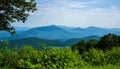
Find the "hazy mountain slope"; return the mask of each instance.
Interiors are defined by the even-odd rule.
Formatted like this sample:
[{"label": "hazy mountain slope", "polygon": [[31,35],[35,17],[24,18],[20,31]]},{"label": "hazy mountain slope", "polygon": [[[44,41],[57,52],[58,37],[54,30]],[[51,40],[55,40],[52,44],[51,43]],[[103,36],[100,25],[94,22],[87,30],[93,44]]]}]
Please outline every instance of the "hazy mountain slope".
[{"label": "hazy mountain slope", "polygon": [[2,33],[4,32],[0,33],[1,38],[0,36],[0,40],[3,39],[10,39],[8,40],[18,39],[30,37],[35,37],[47,39],[60,39],[65,40],[73,38],[81,38],[93,35],[102,36],[109,33],[119,34],[120,36],[120,28],[101,28],[92,26],[87,28],[71,27],[63,26],[49,25],[51,26],[46,26],[31,28],[23,28],[25,27],[21,28],[17,28],[17,32],[16,36],[12,36],[8,33]]},{"label": "hazy mountain slope", "polygon": [[87,28],[74,27],[60,26],[61,28],[65,29],[70,32],[76,33],[77,34],[81,34],[83,37],[88,36],[94,35],[101,36],[102,36],[109,33],[119,34],[120,28],[103,28],[91,26]]},{"label": "hazy mountain slope", "polygon": [[[7,40],[16,39],[18,38],[18,39],[22,37],[18,36],[20,34],[30,29],[30,28],[27,27],[15,27],[16,30],[16,34],[14,36],[11,36],[11,34],[9,32],[3,31],[0,32],[0,40],[2,40],[2,39],[7,39]],[[18,36],[18,37],[17,36]]]},{"label": "hazy mountain slope", "polygon": [[78,28],[80,27],[72,29],[72,32],[78,33],[85,37],[85,36],[89,36],[93,35],[102,36],[109,33],[113,33],[116,34],[119,30],[120,32],[120,28],[102,28],[91,26],[92,27],[84,28]]},{"label": "hazy mountain slope", "polygon": [[47,39],[68,39],[76,37],[76,38],[81,36],[81,35],[73,33],[73,32],[66,31],[66,30],[54,25],[50,25],[52,26],[39,27],[31,29],[19,35],[23,37],[23,38],[26,37],[37,37]]}]

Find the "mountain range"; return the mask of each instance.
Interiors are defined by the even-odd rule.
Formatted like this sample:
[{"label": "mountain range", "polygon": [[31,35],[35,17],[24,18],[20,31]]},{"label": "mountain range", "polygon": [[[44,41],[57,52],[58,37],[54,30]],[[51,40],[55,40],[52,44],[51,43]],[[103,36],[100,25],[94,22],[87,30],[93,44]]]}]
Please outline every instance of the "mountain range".
[{"label": "mountain range", "polygon": [[16,27],[17,32],[15,36],[12,36],[8,33],[4,32],[0,32],[0,40],[5,39],[12,40],[25,38],[34,37],[45,39],[51,39],[49,40],[57,39],[66,40],[74,38],[83,38],[88,36],[92,36],[94,35],[100,37],[106,34],[111,33],[118,34],[119,36],[120,32],[120,28],[101,28],[92,26],[87,28],[73,27],[62,26],[52,25],[48,25],[50,26],[45,26],[32,28],[22,27]]},{"label": "mountain range", "polygon": [[111,33],[120,35],[120,28],[101,28],[92,26],[87,28],[74,27],[62,26],[51,25],[49,26],[45,26],[32,28],[22,27],[15,27],[17,32],[15,35],[16,36],[11,36],[10,33],[4,31],[0,32],[0,40],[6,39],[9,40],[10,44],[10,48],[16,47],[14,46],[20,47],[24,45],[29,45],[33,46],[37,48],[40,47],[40,44],[44,43],[49,46],[61,46],[59,47],[63,46],[61,47],[67,46],[71,46],[75,44],[81,40],[84,39],[84,40],[97,39],[97,40],[104,35],[109,34],[107,33]]}]

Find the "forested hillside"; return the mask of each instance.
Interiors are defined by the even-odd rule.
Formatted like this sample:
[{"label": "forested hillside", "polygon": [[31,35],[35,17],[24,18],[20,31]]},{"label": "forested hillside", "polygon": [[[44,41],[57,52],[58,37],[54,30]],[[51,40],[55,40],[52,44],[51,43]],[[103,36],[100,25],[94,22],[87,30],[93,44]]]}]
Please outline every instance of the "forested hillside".
[{"label": "forested hillside", "polygon": [[5,40],[3,40],[1,45],[0,46],[3,48],[0,48],[0,60],[1,58],[0,64],[0,68],[3,69],[54,69],[52,68],[57,69],[92,69],[119,69],[120,67],[120,36],[113,34],[109,34],[104,36],[98,40],[93,39],[89,40],[82,40],[76,44],[71,47],[59,48],[51,48],[46,46],[45,44],[41,45],[41,48],[32,48],[34,47],[27,45],[22,46],[24,47],[18,48],[16,47],[11,49],[7,48],[9,47],[9,42]]},{"label": "forested hillside", "polygon": [[[49,39],[45,39],[34,37],[25,38],[21,39],[11,40],[9,40],[9,45],[10,43],[9,48],[20,47],[22,47],[24,45],[29,45],[35,48],[40,48],[41,43],[42,44],[45,44],[50,47],[52,46],[56,47],[54,46],[59,47],[71,46],[77,43],[81,40],[83,39],[85,40],[96,39],[97,40],[101,37],[95,36],[87,36],[89,37],[79,38],[74,38],[66,40],[64,39],[55,39],[51,40]],[[0,42],[0,44],[1,44],[1,43]]]},{"label": "forested hillside", "polygon": [[85,52],[83,51],[88,51],[90,49],[94,48],[100,50],[105,50],[103,51],[113,49],[113,47],[120,47],[120,36],[118,35],[112,34],[109,34],[105,35],[98,40],[94,39],[88,40],[89,41],[83,40],[82,40],[76,44],[72,46],[73,51],[74,49],[79,51],[81,53]]}]

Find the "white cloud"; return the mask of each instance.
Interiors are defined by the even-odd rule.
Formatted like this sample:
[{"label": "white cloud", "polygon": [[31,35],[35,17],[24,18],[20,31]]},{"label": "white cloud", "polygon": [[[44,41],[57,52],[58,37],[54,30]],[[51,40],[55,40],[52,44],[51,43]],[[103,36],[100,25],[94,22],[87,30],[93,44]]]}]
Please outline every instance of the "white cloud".
[{"label": "white cloud", "polygon": [[[49,8],[49,13],[52,15],[56,15],[52,17],[50,17],[46,16],[48,20],[49,21],[44,21],[42,22],[49,23],[60,24],[64,25],[77,26],[83,27],[92,26],[108,27],[120,27],[120,25],[117,24],[120,22],[120,10],[113,8],[105,9],[107,8],[96,8],[90,9],[86,11],[72,10],[70,9],[60,8],[55,10],[57,11],[55,12],[54,12],[55,8],[54,10],[50,9]],[[52,14],[52,12],[55,13],[56,14]],[[44,18],[43,20],[45,20]]]},{"label": "white cloud", "polygon": [[[43,3],[44,4],[39,4],[37,5],[38,9],[35,13],[32,13],[31,20],[33,21],[29,21],[28,20],[29,24],[28,26],[32,26],[47,25],[53,24],[62,25],[76,26],[83,27],[93,26],[106,27],[120,27],[120,11],[119,7],[113,4],[106,7],[98,7],[96,6],[101,6],[103,2],[104,1],[97,0],[85,1],[87,2],[83,1],[84,2],[69,0],[50,0],[52,1],[47,3],[48,0],[45,0],[45,4]],[[32,19],[33,14],[34,16]],[[95,7],[92,6],[95,5]]]}]

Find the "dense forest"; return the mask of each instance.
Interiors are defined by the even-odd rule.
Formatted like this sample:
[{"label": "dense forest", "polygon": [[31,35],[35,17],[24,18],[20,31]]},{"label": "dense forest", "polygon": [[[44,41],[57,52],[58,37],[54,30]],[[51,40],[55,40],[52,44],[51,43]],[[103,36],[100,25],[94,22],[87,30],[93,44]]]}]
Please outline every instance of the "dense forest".
[{"label": "dense forest", "polygon": [[76,44],[72,47],[73,51],[74,49],[77,50],[75,49],[79,50],[80,53],[84,53],[82,52],[87,51],[90,49],[94,48],[100,50],[104,50],[102,51],[113,49],[113,47],[120,47],[120,36],[114,34],[108,33],[110,34],[105,35],[98,40],[94,39],[88,40],[89,41],[82,40]]},{"label": "dense forest", "polygon": [[5,40],[2,41],[2,44],[0,50],[0,68],[3,69],[87,69],[120,69],[120,36],[118,35],[112,34],[108,34],[97,40],[93,39],[85,41],[86,40],[82,40],[76,44],[71,47],[61,48],[50,48],[45,45],[47,44],[43,44],[42,43],[41,48],[33,48],[32,46],[26,45],[20,48],[14,47],[16,48],[9,49],[9,42]]},{"label": "dense forest", "polygon": [[[95,36],[86,36],[88,37],[80,38],[74,38],[66,40],[64,39],[52,39],[54,40],[49,39],[45,39],[36,37],[32,37],[24,38],[13,40],[8,40],[9,42],[9,46],[7,47],[11,48],[18,47],[19,48],[25,45],[29,45],[35,48],[40,48],[41,43],[42,44],[45,44],[50,47],[56,46],[57,47],[62,47],[71,46],[77,43],[81,40],[83,39],[86,40],[90,40],[92,38],[93,39],[97,39],[97,40],[101,37]],[[0,41],[0,45],[2,44]],[[1,48],[2,47],[0,47],[0,48]]]}]

